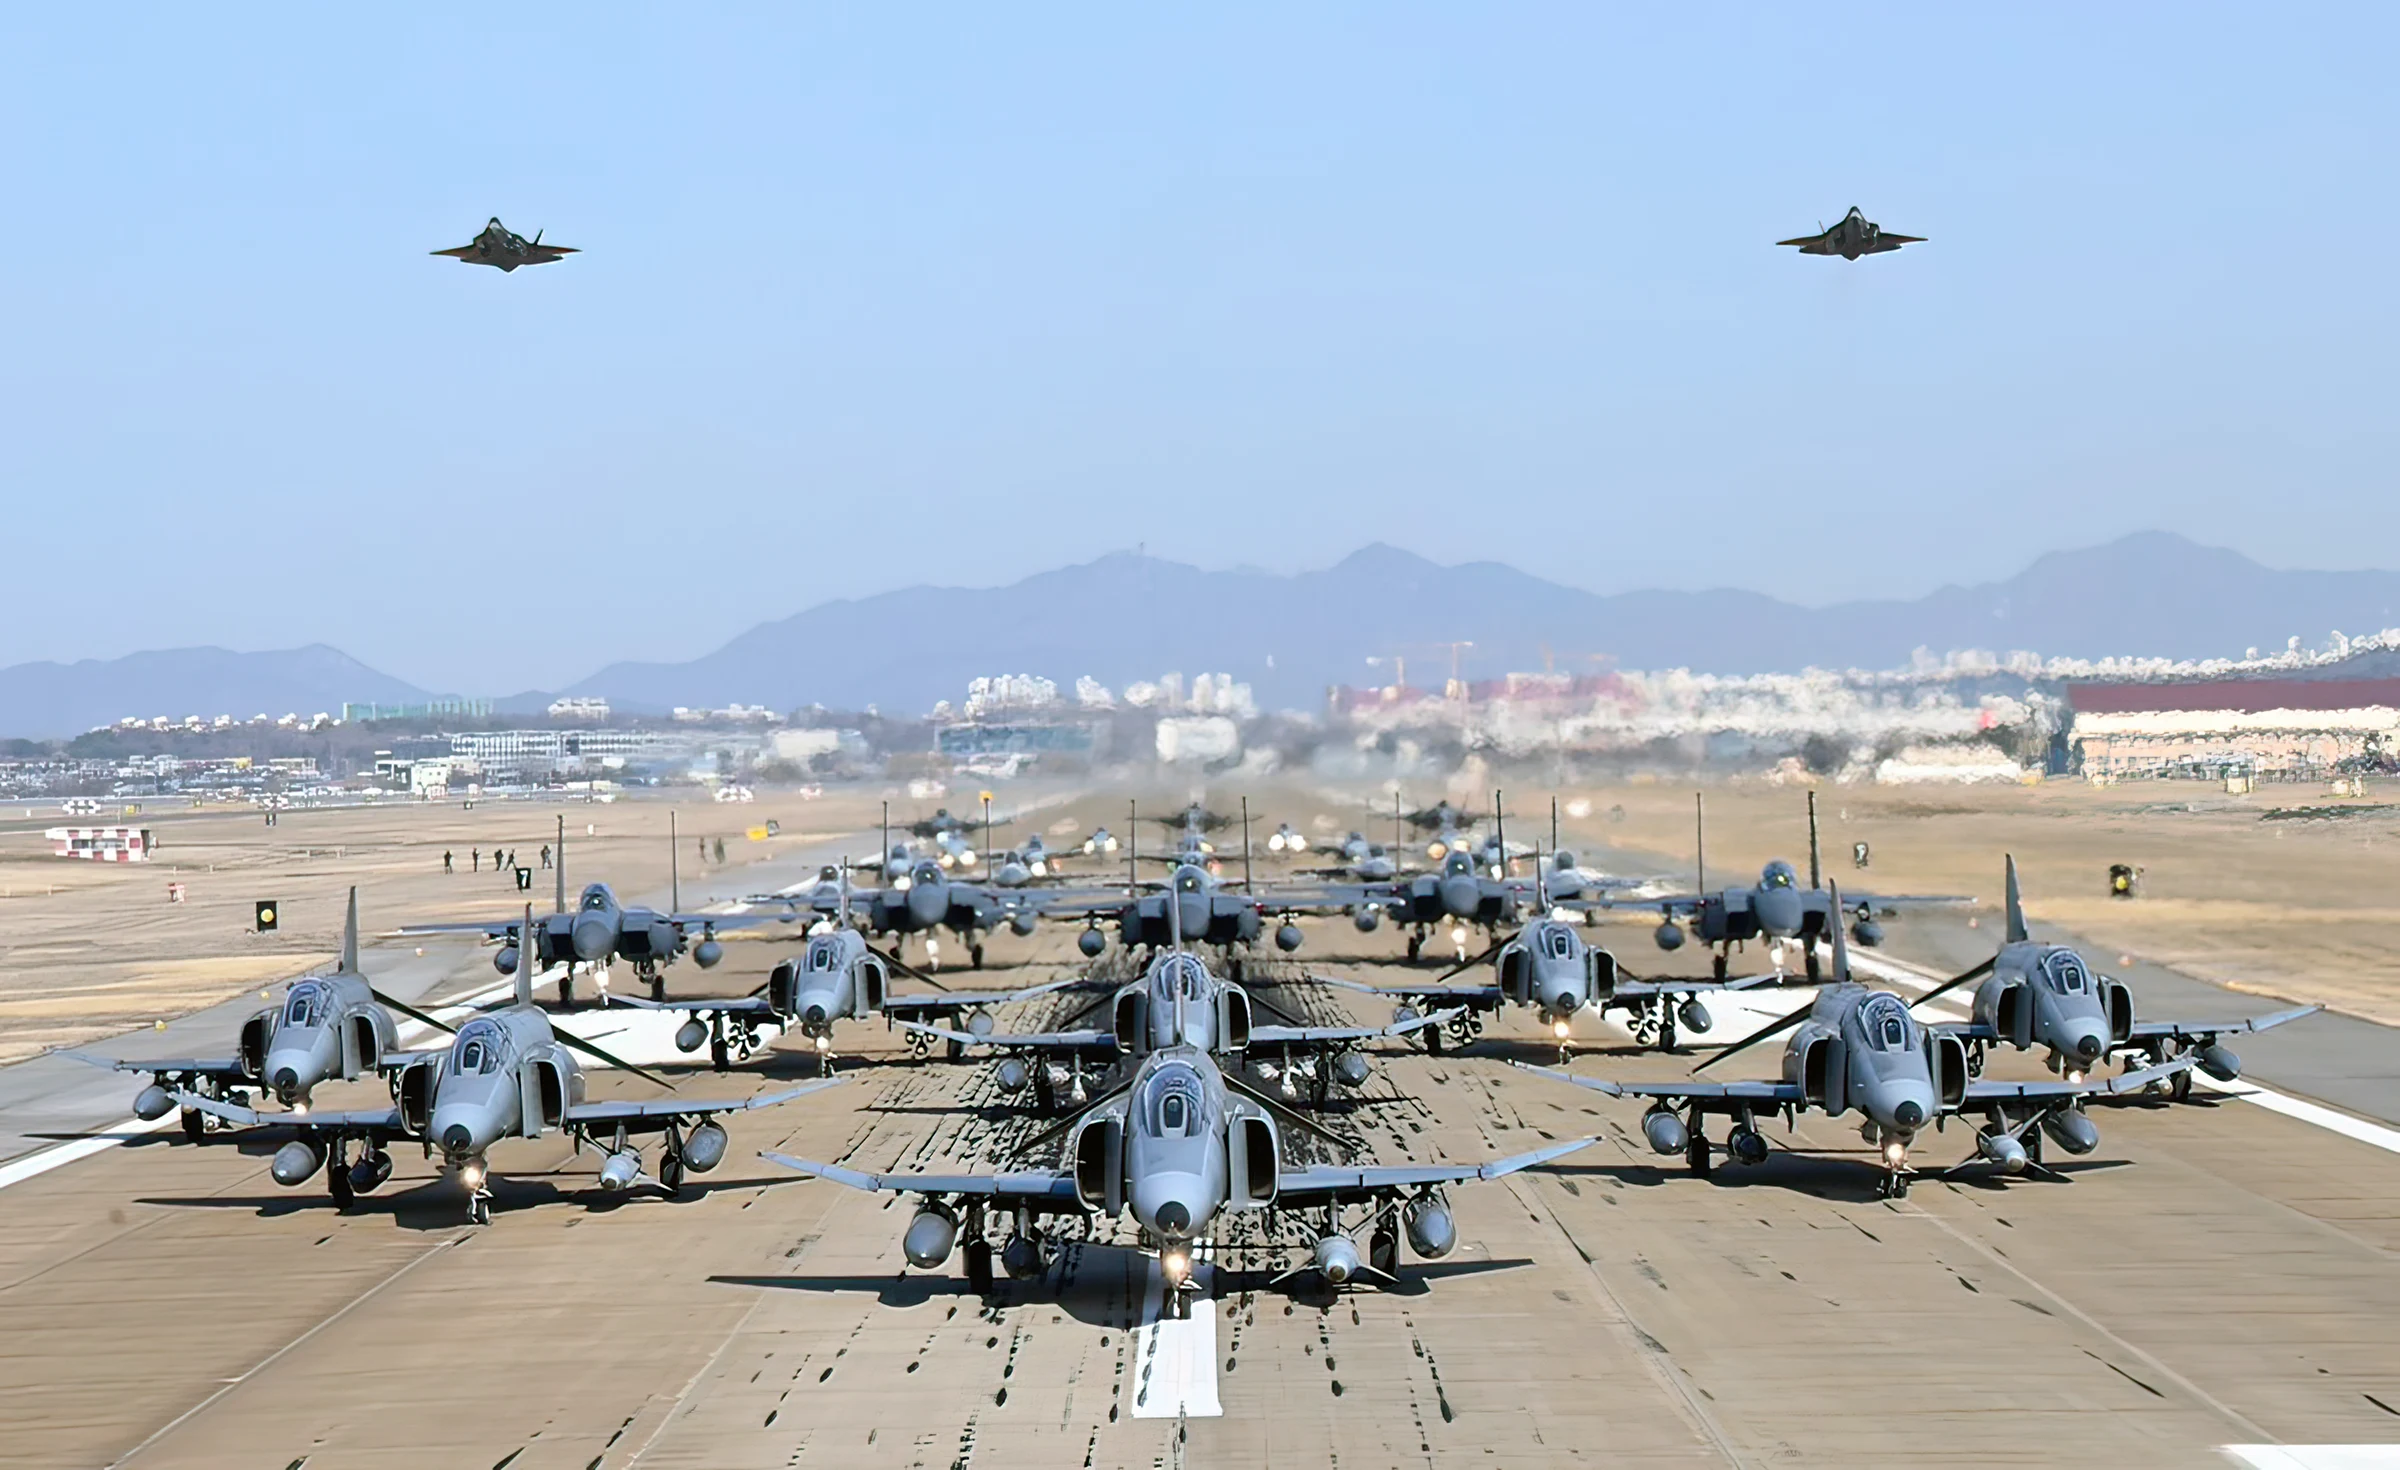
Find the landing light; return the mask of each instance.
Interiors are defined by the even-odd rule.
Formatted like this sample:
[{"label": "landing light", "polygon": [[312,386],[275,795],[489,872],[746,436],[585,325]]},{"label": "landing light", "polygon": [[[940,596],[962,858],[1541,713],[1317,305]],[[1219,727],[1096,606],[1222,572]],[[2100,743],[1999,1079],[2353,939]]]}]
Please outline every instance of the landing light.
[{"label": "landing light", "polygon": [[485,1176],[483,1167],[475,1162],[462,1165],[459,1171],[460,1182],[469,1190],[479,1189],[483,1182]]},{"label": "landing light", "polygon": [[1570,1034],[1569,1022],[1564,1019],[1560,1019],[1553,1023],[1554,1036],[1561,1041],[1568,1039]]},{"label": "landing light", "polygon": [[308,1112],[308,1101],[303,1098],[292,1102],[290,1111],[294,1117],[305,1117]]},{"label": "landing light", "polygon": [[1896,1169],[1905,1164],[1907,1153],[1906,1145],[1897,1139],[1885,1145],[1884,1156],[1888,1165]]},{"label": "landing light", "polygon": [[1188,1256],[1181,1251],[1169,1250],[1161,1254],[1161,1274],[1170,1285],[1180,1284],[1188,1274],[1190,1262]]},{"label": "landing light", "polygon": [[2084,1073],[2079,1069],[2069,1069],[2064,1074],[2064,1080],[2071,1085],[2078,1085],[2084,1081]]},{"label": "landing light", "polygon": [[829,1035],[819,1035],[814,1040],[816,1050],[821,1053],[830,1051],[831,1040]]}]

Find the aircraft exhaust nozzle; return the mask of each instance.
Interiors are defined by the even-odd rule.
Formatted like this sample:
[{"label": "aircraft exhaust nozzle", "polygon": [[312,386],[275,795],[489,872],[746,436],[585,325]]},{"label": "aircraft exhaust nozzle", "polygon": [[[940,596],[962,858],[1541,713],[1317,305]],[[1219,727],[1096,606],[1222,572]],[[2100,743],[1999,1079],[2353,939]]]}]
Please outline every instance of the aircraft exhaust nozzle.
[{"label": "aircraft exhaust nozzle", "polygon": [[2019,1138],[2003,1133],[1982,1132],[1977,1136],[1976,1144],[1979,1155],[1996,1166],[2003,1172],[2012,1175],[2022,1173],[2028,1162],[2026,1150]]},{"label": "aircraft exhaust nozzle", "polygon": [[2237,1055],[2221,1045],[2212,1044],[2200,1050],[2196,1066],[2215,1081],[2230,1083],[2240,1077],[2240,1061]]},{"label": "aircraft exhaust nozzle", "polygon": [[1352,912],[1352,920],[1355,929],[1361,933],[1372,933],[1379,927],[1382,916],[1380,908],[1374,905],[1363,905]]},{"label": "aircraft exhaust nozzle", "polygon": [[1285,953],[1297,952],[1303,942],[1303,934],[1297,925],[1288,922],[1280,925],[1274,936],[1274,942],[1277,949]]},{"label": "aircraft exhaust nozzle", "polygon": [[1106,938],[1098,928],[1087,928],[1078,936],[1077,947],[1082,955],[1088,958],[1098,958],[1106,948]]},{"label": "aircraft exhaust nozzle", "polygon": [[1007,1275],[1014,1280],[1030,1280],[1042,1275],[1044,1264],[1038,1243],[1028,1235],[1017,1233],[1010,1236],[1004,1244],[1001,1253],[1001,1263]]},{"label": "aircraft exhaust nozzle", "polygon": [[2082,1112],[2070,1109],[2043,1114],[2040,1125],[2044,1133],[2068,1152],[2078,1156],[2090,1153],[2099,1145],[2099,1135],[2095,1124]]},{"label": "aircraft exhaust nozzle", "polygon": [[638,1151],[631,1148],[611,1153],[603,1163],[599,1172],[599,1184],[603,1190],[617,1192],[632,1188],[638,1180],[641,1172],[642,1159]]},{"label": "aircraft exhaust nozzle", "polygon": [[924,1270],[938,1269],[949,1259],[955,1244],[958,1225],[955,1217],[942,1208],[928,1207],[918,1212],[909,1225],[903,1239],[904,1256],[911,1265]]},{"label": "aircraft exhaust nozzle", "polygon": [[687,1054],[695,1052],[708,1043],[708,1027],[698,1019],[689,1019],[678,1028],[674,1036],[674,1044],[678,1051]]},{"label": "aircraft exhaust nozzle", "polygon": [[313,1139],[302,1138],[285,1144],[275,1155],[271,1164],[271,1174],[277,1183],[287,1187],[298,1186],[313,1177],[325,1162],[326,1154],[322,1145]]},{"label": "aircraft exhaust nozzle", "polygon": [[1333,1063],[1334,1077],[1344,1086],[1354,1088],[1363,1086],[1369,1078],[1370,1066],[1365,1056],[1357,1052],[1345,1052]]},{"label": "aircraft exhaust nozzle", "polygon": [[502,975],[513,975],[519,964],[519,950],[514,944],[502,948],[495,954],[493,962],[495,969]]},{"label": "aircraft exhaust nozzle", "polygon": [[697,1126],[686,1136],[683,1146],[683,1157],[686,1165],[692,1172],[705,1173],[714,1169],[724,1159],[729,1143],[728,1133],[720,1124],[710,1120]]},{"label": "aircraft exhaust nozzle", "polygon": [[996,1084],[1003,1092],[1015,1093],[1023,1090],[1031,1080],[1028,1068],[1021,1059],[1012,1057],[1003,1060],[995,1069],[994,1078]]},{"label": "aircraft exhaust nozzle", "polygon": [[162,1085],[153,1084],[144,1088],[136,1097],[132,1109],[135,1116],[145,1121],[154,1121],[165,1116],[177,1106],[175,1099]]},{"label": "aircraft exhaust nozzle", "polygon": [[1654,932],[1654,941],[1661,950],[1671,952],[1680,948],[1686,939],[1683,929],[1672,921],[1668,920],[1661,923]]},{"label": "aircraft exhaust nozzle", "polygon": [[1315,1246],[1313,1256],[1315,1267],[1329,1285],[1337,1287],[1346,1285],[1357,1275],[1361,1263],[1356,1245],[1346,1237],[1336,1234],[1321,1238]]},{"label": "aircraft exhaust nozzle", "polygon": [[1403,1213],[1405,1231],[1412,1250],[1421,1258],[1437,1259],[1447,1255],[1456,1245],[1457,1235],[1454,1220],[1445,1202],[1436,1195],[1412,1200]]},{"label": "aircraft exhaust nozzle", "polygon": [[693,949],[693,959],[699,967],[705,969],[714,967],[723,958],[723,945],[715,938],[705,938]]},{"label": "aircraft exhaust nozzle", "polygon": [[1646,1114],[1642,1121],[1644,1136],[1654,1152],[1664,1155],[1683,1153],[1688,1147],[1689,1135],[1683,1120],[1674,1112],[1663,1110],[1655,1110]]},{"label": "aircraft exhaust nozzle", "polygon": [[586,962],[596,962],[606,957],[613,947],[616,936],[615,926],[606,918],[596,913],[577,917],[570,931],[571,944],[576,958]]},{"label": "aircraft exhaust nozzle", "polygon": [[1683,1029],[1694,1034],[1706,1034],[1713,1023],[1710,1013],[1696,997],[1684,1001],[1678,1008],[1678,1019]]}]

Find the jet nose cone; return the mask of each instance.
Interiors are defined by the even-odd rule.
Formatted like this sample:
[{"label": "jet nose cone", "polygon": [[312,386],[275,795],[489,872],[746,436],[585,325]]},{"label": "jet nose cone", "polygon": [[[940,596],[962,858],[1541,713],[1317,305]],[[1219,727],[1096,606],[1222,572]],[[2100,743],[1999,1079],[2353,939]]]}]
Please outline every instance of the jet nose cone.
[{"label": "jet nose cone", "polygon": [[1902,1129],[1912,1130],[1922,1125],[1926,1117],[1926,1109],[1915,1100],[1903,1100],[1894,1110],[1894,1123]]},{"label": "jet nose cone", "polygon": [[571,929],[571,943],[577,959],[589,962],[603,959],[613,947],[615,936],[614,926],[598,915],[587,915],[576,920]]},{"label": "jet nose cone", "polygon": [[472,1135],[468,1128],[460,1124],[452,1124],[444,1130],[440,1136],[442,1145],[446,1152],[454,1155],[468,1152],[472,1142]]},{"label": "jet nose cone", "polygon": [[1439,891],[1446,912],[1455,916],[1470,916],[1476,911],[1481,894],[1480,886],[1469,878],[1453,878],[1442,881]]},{"label": "jet nose cone", "polygon": [[907,906],[913,918],[920,924],[930,924],[941,918],[946,909],[946,894],[936,887],[922,884],[912,886],[907,896]]},{"label": "jet nose cone", "polygon": [[1802,923],[1803,905],[1800,894],[1796,890],[1771,888],[1757,892],[1752,901],[1753,912],[1762,930],[1770,936],[1787,938],[1798,934]]}]

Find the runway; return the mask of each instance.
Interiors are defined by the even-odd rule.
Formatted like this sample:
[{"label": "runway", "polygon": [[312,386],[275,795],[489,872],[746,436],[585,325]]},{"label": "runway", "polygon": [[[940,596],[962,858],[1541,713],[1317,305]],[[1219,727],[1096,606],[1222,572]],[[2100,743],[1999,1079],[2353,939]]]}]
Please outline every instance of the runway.
[{"label": "runway", "polygon": [[[1873,1168],[1854,1131],[1807,1119],[1766,1165],[1695,1180],[1642,1144],[1637,1108],[1503,1066],[1555,1054],[1527,1019],[1506,1016],[1466,1055],[1394,1052],[1346,1115],[1382,1158],[1480,1159],[1589,1133],[1602,1142],[1548,1169],[1453,1190],[1461,1246],[1447,1261],[1408,1264],[1400,1290],[1289,1294],[1247,1261],[1217,1260],[1213,1311],[1161,1325],[1152,1264],[1105,1239],[1072,1246],[1048,1278],[968,1295],[961,1271],[914,1273],[899,1260],[907,1206],[787,1173],[754,1157],[763,1148],[875,1168],[991,1164],[1031,1129],[975,1066],[912,1062],[881,1028],[856,1027],[850,1084],[773,1110],[730,1116],[733,1150],[680,1201],[604,1195],[556,1139],[500,1147],[495,1223],[467,1228],[456,1193],[411,1152],[385,1189],[340,1214],[318,1186],[283,1191],[266,1178],[266,1146],[145,1135],[0,1188],[0,1463],[51,1466],[774,1466],[1339,1465],[2211,1463],[2225,1447],[2400,1441],[2400,1156],[2330,1129],[2235,1100],[2109,1109],[2098,1152],[2063,1166],[2072,1183],[1928,1177],[1902,1202],[1872,1199]],[[1576,1071],[1665,1078],[1689,1067],[1593,1030]],[[810,1060],[779,1050],[763,1066],[681,1081],[686,1094],[738,1096],[814,1071]],[[435,1001],[493,986],[483,954],[461,947],[421,993]],[[994,944],[995,959],[1072,960],[1071,930]],[[1303,957],[1400,946],[1312,923]],[[638,1061],[666,1046],[653,1018],[610,1019]],[[1973,1152],[1965,1131],[1923,1140],[1926,1168]],[[1376,1019],[1375,1001],[1311,988],[1307,1004]],[[26,1131],[35,1088],[0,1096],[0,1126]],[[648,1095],[639,1080],[599,1073],[596,1095]],[[2265,1007],[2223,994],[2214,1015]],[[114,1083],[113,1126],[134,1086]],[[1046,1020],[1043,1000],[1003,1020]]]}]

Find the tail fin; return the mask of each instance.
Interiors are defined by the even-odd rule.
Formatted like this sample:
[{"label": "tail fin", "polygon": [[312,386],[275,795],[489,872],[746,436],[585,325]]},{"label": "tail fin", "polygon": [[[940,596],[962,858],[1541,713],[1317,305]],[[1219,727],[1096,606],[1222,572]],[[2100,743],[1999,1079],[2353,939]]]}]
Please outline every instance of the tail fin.
[{"label": "tail fin", "polygon": [[676,913],[682,912],[680,901],[679,868],[679,835],[674,811],[670,809],[670,911]]},{"label": "tail fin", "polygon": [[359,969],[358,946],[358,905],[357,888],[353,885],[349,890],[347,912],[341,945],[339,969],[346,974],[357,974]]},{"label": "tail fin", "polygon": [[1810,889],[1815,890],[1823,887],[1819,838],[1819,828],[1816,793],[1813,787],[1807,794]]},{"label": "tail fin", "polygon": [[1695,894],[1706,893],[1705,864],[1705,836],[1704,793],[1695,790],[1695,833],[1696,875]]},{"label": "tail fin", "polygon": [[513,976],[515,1005],[530,1009],[533,1005],[533,972],[538,961],[539,945],[534,934],[532,905],[528,902],[524,907],[522,925],[519,931],[518,960]]},{"label": "tail fin", "polygon": [[565,850],[564,819],[562,812],[557,819],[557,837],[554,858],[555,865],[554,870],[555,887],[554,898],[554,912],[562,913],[566,911],[566,879],[564,855]]},{"label": "tail fin", "polygon": [[2030,937],[2022,908],[2017,868],[2012,854],[2005,857],[2006,942],[2013,943],[2028,941]]},{"label": "tail fin", "polygon": [[1831,927],[1832,975],[1834,983],[1846,983],[1852,980],[1846,937],[1846,919],[1837,882],[1831,889],[1833,920]]}]

